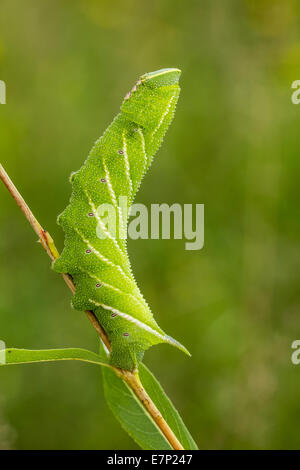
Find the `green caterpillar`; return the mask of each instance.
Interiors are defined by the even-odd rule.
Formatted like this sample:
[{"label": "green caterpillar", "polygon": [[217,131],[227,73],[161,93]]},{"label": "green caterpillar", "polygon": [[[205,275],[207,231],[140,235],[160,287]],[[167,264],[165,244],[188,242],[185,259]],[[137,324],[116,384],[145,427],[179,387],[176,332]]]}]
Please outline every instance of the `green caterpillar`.
[{"label": "green caterpillar", "polygon": [[[72,301],[73,307],[78,310],[93,310],[110,339],[112,349],[110,360],[113,365],[124,369],[133,370],[143,358],[144,351],[153,345],[163,342],[173,344],[187,353],[186,349],[178,342],[164,333],[157,324],[134,279],[126,249],[126,236],[129,211],[141,182],[153,159],[173,118],[180,91],[179,84],[180,70],[170,68],[144,74],[124,99],[119,113],[100,139],[96,142],[82,168],[70,177],[73,189],[70,203],[57,220],[65,232],[65,246],[61,255],[54,263],[54,271],[71,274],[77,289]],[[111,204],[116,210],[116,235],[109,232],[97,209],[101,204]],[[127,207],[120,206],[120,197],[127,197]],[[99,239],[99,227],[105,236]]]}]

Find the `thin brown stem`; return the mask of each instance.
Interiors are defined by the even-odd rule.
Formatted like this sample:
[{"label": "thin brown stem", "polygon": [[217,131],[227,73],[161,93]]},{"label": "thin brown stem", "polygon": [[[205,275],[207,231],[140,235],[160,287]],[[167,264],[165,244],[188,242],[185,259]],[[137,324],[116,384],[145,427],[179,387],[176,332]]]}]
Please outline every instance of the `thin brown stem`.
[{"label": "thin brown stem", "polygon": [[[174,450],[184,450],[181,444],[145,390],[141,382],[137,371],[132,372],[124,369],[113,368],[116,374],[125,381],[138,398],[157,425]],[[0,178],[38,236],[40,242],[52,261],[56,260],[59,256],[59,253],[52,238],[48,232],[44,230],[37,220],[29,207],[11,180],[1,164],[0,165]],[[85,311],[90,322],[109,351],[111,351],[110,341],[95,314],[91,311]],[[75,286],[72,277],[67,274],[61,274],[72,293],[75,294]]]},{"label": "thin brown stem", "polygon": [[182,445],[177,438],[174,433],[165,420],[162,415],[149,396],[143,386],[141,382],[137,371],[133,372],[124,370],[121,370],[121,373],[117,373],[129,386],[146,409],[174,450],[184,450]]}]

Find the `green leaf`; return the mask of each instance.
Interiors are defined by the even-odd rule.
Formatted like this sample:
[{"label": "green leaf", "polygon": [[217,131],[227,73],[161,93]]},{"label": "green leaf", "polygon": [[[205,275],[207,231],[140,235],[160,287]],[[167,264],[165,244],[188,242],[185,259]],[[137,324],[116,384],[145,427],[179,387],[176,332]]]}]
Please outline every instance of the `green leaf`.
[{"label": "green leaf", "polygon": [[[140,402],[125,382],[121,379],[111,370],[107,369],[103,369],[104,391],[106,400],[111,410],[124,429],[137,443],[143,450],[170,450],[172,448],[156,424]],[[140,378],[143,385],[149,395],[183,446],[185,450],[199,449],[191,436],[178,412],[163,390],[160,384],[145,365],[140,364],[139,369]]]},{"label": "green leaf", "polygon": [[140,379],[144,387],[154,403],[160,411],[178,439],[186,450],[199,449],[184,423],[180,415],[169,398],[165,393],[162,387],[158,381],[148,368],[142,363],[139,370]]},{"label": "green leaf", "polygon": [[110,367],[107,360],[106,360],[95,353],[84,349],[78,348],[51,349],[47,350],[33,350],[9,348],[9,349],[0,350],[0,366],[6,365],[30,363],[55,361],[70,360],[76,360],[93,363],[99,365]]}]

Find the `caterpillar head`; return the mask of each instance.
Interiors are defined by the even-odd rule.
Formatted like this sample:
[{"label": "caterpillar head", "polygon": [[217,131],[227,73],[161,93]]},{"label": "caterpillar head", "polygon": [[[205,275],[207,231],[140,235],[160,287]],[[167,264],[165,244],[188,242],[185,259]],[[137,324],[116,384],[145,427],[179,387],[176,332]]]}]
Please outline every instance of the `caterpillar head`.
[{"label": "caterpillar head", "polygon": [[[178,98],[180,90],[179,83],[179,78],[181,74],[181,70],[174,68],[168,68],[144,74],[138,81],[129,93],[125,97],[121,109],[129,120],[146,129],[151,131],[155,130],[160,123],[165,113],[174,111]],[[159,100],[160,106],[157,105]]]}]

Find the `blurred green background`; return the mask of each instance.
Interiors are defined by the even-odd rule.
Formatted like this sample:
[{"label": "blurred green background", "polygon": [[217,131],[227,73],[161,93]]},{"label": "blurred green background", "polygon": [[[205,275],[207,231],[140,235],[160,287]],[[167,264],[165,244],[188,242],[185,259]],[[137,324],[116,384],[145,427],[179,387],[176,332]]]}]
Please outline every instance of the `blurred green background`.
[{"label": "blurred green background", "polygon": [[[291,363],[291,342],[300,337],[299,172],[300,168],[299,107],[291,103],[291,83],[300,78],[300,4],[292,0],[230,0],[226,1],[138,0],[0,0],[0,78],[7,84],[7,104],[0,107],[0,149],[1,161],[38,218],[54,237],[59,248],[63,247],[63,235],[55,220],[66,205],[70,195],[69,174],[80,167],[94,142],[119,110],[121,100],[142,73],[165,67],[180,67],[182,91],[175,120],[137,198],[138,203],[205,203],[205,248],[200,251],[186,251],[181,240],[147,240],[129,241],[129,250],[137,280],[162,328],[186,345],[192,353],[191,359],[169,346],[157,346],[146,353],[145,362],[154,372],[177,407],[201,448],[300,448],[300,368]],[[78,363],[60,363],[2,368],[0,372],[0,448],[35,449],[135,449],[135,445],[120,427],[104,402],[100,373],[96,367]],[[84,347],[97,351],[97,338],[85,315],[70,309],[70,294],[61,279],[49,269],[49,260],[36,241],[36,237],[5,189],[0,185],[0,337],[8,346],[29,348]]]}]

